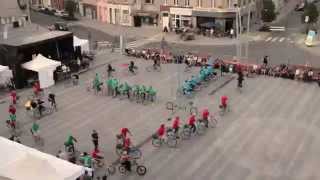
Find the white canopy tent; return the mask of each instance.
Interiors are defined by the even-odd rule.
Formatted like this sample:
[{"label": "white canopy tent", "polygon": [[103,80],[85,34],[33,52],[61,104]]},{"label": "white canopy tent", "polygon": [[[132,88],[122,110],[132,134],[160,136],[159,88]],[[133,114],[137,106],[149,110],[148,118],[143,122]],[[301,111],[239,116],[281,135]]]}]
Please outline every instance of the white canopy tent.
[{"label": "white canopy tent", "polygon": [[89,41],[86,39],[81,39],[75,36],[73,36],[73,45],[75,49],[78,45],[79,46],[81,47],[81,52],[88,52],[90,51],[89,46]]},{"label": "white canopy tent", "polygon": [[54,85],[53,73],[56,68],[61,65],[61,62],[52,60],[47,58],[40,54],[38,54],[37,57],[36,57],[32,60],[23,64],[22,65],[23,68],[34,71],[38,72],[38,76],[40,83],[40,88],[46,88],[51,86]]},{"label": "white canopy tent", "polygon": [[29,179],[36,180],[74,180],[82,175],[85,171],[84,167],[73,164],[66,161],[44,153],[37,150],[9,140],[0,136],[0,152],[6,155],[2,157],[0,167],[0,180],[4,179],[23,180]]},{"label": "white canopy tent", "polygon": [[12,76],[12,71],[8,68],[10,67],[0,65],[0,84],[4,84],[9,81]]}]

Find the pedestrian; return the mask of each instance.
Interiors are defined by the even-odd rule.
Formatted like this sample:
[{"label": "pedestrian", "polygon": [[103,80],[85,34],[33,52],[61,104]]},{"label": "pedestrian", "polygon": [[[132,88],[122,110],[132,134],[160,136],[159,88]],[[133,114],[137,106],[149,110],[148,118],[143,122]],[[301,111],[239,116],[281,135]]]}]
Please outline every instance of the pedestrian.
[{"label": "pedestrian", "polygon": [[264,56],[263,61],[264,66],[267,67],[268,63],[268,62],[269,57],[268,56]]},{"label": "pedestrian", "polygon": [[214,29],[212,27],[210,30],[210,36],[213,37],[214,31]]},{"label": "pedestrian", "polygon": [[13,90],[15,89],[11,90],[10,95],[12,102],[12,104],[16,104],[17,99],[17,95],[15,90]]},{"label": "pedestrian", "polygon": [[230,30],[230,37],[233,38],[234,34],[234,29],[232,27]]},{"label": "pedestrian", "polygon": [[97,149],[98,149],[98,144],[99,146],[98,139],[99,141],[99,136],[96,130],[93,130],[92,134],[91,134],[93,145],[94,143],[94,148]]}]

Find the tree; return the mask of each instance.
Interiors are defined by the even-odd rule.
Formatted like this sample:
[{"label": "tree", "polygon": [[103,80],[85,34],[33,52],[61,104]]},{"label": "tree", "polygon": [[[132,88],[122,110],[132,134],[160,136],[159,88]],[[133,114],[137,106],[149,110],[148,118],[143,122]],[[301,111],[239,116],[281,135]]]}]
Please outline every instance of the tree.
[{"label": "tree", "polygon": [[76,10],[76,3],[72,0],[66,0],[65,3],[65,9],[69,15],[70,18],[74,18],[74,14]]},{"label": "tree", "polygon": [[302,15],[302,22],[305,22],[305,17],[308,16],[309,18],[308,22],[306,23],[316,23],[318,19],[319,13],[317,7],[314,3],[307,3],[303,14]]},{"label": "tree", "polygon": [[276,19],[275,5],[273,1],[271,0],[263,0],[263,7],[261,13],[261,17],[264,22],[271,22]]}]

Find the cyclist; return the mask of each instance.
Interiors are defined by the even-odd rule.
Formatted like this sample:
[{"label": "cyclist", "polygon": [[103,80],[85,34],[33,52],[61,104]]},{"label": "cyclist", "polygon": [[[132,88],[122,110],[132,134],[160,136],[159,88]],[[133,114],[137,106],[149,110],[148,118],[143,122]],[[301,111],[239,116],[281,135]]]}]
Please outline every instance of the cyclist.
[{"label": "cyclist", "polygon": [[107,72],[108,78],[112,76],[112,72],[116,71],[115,70],[111,65],[112,64],[108,64],[107,68]]},{"label": "cyclist", "polygon": [[157,93],[155,89],[154,90],[152,86],[148,86],[150,87],[147,89],[148,98],[151,99],[149,100],[153,102],[155,98],[156,94]]},{"label": "cyclist", "polygon": [[11,114],[16,114],[16,109],[13,105],[9,105],[8,113],[9,112]]},{"label": "cyclist", "polygon": [[9,116],[9,120],[6,121],[7,124],[10,128],[15,129],[16,127],[16,114],[11,114],[10,112]]},{"label": "cyclist", "polygon": [[190,84],[188,80],[187,80],[185,81],[184,81],[182,89],[184,94],[190,94],[191,93],[193,88],[192,87],[191,82]]},{"label": "cyclist", "polygon": [[157,135],[160,140],[163,140],[164,138],[165,133],[166,131],[165,124],[161,124],[159,129],[157,131]]},{"label": "cyclist", "polygon": [[131,163],[130,159],[131,160],[130,156],[129,156],[127,151],[123,151],[123,152],[120,158],[121,165],[125,167],[127,171],[131,172]]},{"label": "cyclist", "polygon": [[48,101],[51,103],[51,107],[55,109],[57,108],[55,97],[55,94],[53,93],[49,93],[48,97]]},{"label": "cyclist", "polygon": [[195,122],[196,124],[196,118],[194,114],[193,114],[189,117],[188,122],[188,124],[193,133],[197,132],[196,131],[196,127]]},{"label": "cyclist", "polygon": [[101,87],[101,85],[98,73],[97,72],[93,81],[93,89],[97,92],[99,92],[101,89],[100,85]]},{"label": "cyclist", "polygon": [[127,151],[128,152],[130,152],[131,145],[131,141],[129,137],[128,137],[124,139],[124,142],[123,149]]},{"label": "cyclist", "polygon": [[227,107],[228,97],[224,95],[222,96],[221,97],[221,101],[220,108],[221,108],[225,111]]},{"label": "cyclist", "polygon": [[69,135],[65,143],[64,144],[68,152],[75,152],[74,142],[78,142],[77,141],[72,135]]},{"label": "cyclist", "polygon": [[242,71],[239,71],[238,74],[238,80],[237,78],[238,82],[238,87],[241,88],[242,88],[242,83],[244,79],[244,76]]},{"label": "cyclist", "polygon": [[40,128],[39,124],[38,124],[35,122],[34,121],[30,130],[35,142],[38,142],[40,140],[39,131],[40,133]]},{"label": "cyclist", "polygon": [[133,61],[130,61],[129,67],[127,68],[129,68],[129,72],[134,73],[135,73],[134,69],[136,69],[136,67]]},{"label": "cyclist", "polygon": [[156,68],[159,67],[160,69],[161,64],[159,60],[156,58],[154,58],[153,63],[154,63],[153,66],[154,70],[158,69]]},{"label": "cyclist", "polygon": [[80,160],[83,164],[85,167],[90,168],[92,167],[92,157],[90,155],[89,156],[87,152],[84,152],[80,158]]},{"label": "cyclist", "polygon": [[174,120],[172,125],[172,129],[173,129],[176,136],[178,136],[178,132],[180,127],[180,120],[179,116],[176,116]]},{"label": "cyclist", "polygon": [[100,164],[104,158],[102,154],[101,154],[99,149],[98,148],[94,148],[94,149],[91,154],[91,157],[94,158],[92,159],[98,163],[96,164]]},{"label": "cyclist", "polygon": [[202,120],[205,124],[206,127],[208,127],[209,121],[209,111],[206,107],[202,112]]},{"label": "cyclist", "polygon": [[127,137],[127,133],[128,134],[132,136],[132,134],[128,128],[121,128],[120,133],[124,141]]}]

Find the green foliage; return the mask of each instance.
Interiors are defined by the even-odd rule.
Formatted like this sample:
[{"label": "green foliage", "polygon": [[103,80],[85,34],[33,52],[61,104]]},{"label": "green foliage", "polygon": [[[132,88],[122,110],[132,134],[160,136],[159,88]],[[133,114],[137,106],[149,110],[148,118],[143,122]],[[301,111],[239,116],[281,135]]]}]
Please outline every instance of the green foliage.
[{"label": "green foliage", "polygon": [[271,0],[263,0],[263,8],[261,13],[262,19],[265,22],[271,22],[276,19],[275,5],[273,1]]},{"label": "green foliage", "polygon": [[72,0],[66,0],[65,3],[65,9],[66,11],[69,15],[69,17],[74,18],[74,14],[76,10],[76,3]]},{"label": "green foliage", "polygon": [[305,22],[305,17],[308,16],[309,16],[309,22],[307,23],[316,23],[318,19],[319,15],[319,13],[317,7],[314,3],[309,3],[307,4],[306,5],[306,6],[304,10],[304,13],[302,15],[302,22]]}]

